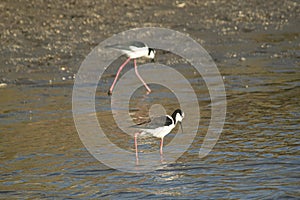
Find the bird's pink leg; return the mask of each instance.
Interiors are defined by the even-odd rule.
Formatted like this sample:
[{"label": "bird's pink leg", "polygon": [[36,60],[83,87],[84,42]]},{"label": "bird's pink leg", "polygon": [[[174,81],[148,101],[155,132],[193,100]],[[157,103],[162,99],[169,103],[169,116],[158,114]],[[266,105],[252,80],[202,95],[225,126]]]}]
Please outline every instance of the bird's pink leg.
[{"label": "bird's pink leg", "polygon": [[135,72],[138,78],[139,78],[146,88],[149,94],[151,91],[151,90],[142,78],[139,74],[137,68],[136,59],[134,59],[134,62]]},{"label": "bird's pink leg", "polygon": [[140,133],[138,131],[136,134],[135,132],[134,140],[135,144],[136,158],[136,162],[138,165],[138,159],[139,161],[138,156],[138,149],[137,138]]},{"label": "bird's pink leg", "polygon": [[163,155],[163,138],[161,138],[160,150],[160,154]]},{"label": "bird's pink leg", "polygon": [[119,69],[113,82],[108,93],[109,95],[113,93],[112,92],[117,80],[120,73],[125,66],[130,60],[132,58],[129,57],[119,68]]}]

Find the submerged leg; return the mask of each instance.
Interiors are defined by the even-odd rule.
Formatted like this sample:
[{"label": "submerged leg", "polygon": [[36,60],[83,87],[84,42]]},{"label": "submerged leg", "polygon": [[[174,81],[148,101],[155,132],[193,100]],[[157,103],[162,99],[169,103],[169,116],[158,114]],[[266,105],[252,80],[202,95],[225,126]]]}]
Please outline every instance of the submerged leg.
[{"label": "submerged leg", "polygon": [[138,156],[138,149],[137,138],[140,133],[138,131],[136,134],[135,132],[134,141],[135,145],[136,157],[136,162],[138,165],[138,159],[139,161]]},{"label": "submerged leg", "polygon": [[111,95],[114,87],[118,78],[119,75],[122,70],[125,66],[130,60],[132,58],[128,58],[119,68],[115,78],[112,84],[108,93],[108,95]]}]

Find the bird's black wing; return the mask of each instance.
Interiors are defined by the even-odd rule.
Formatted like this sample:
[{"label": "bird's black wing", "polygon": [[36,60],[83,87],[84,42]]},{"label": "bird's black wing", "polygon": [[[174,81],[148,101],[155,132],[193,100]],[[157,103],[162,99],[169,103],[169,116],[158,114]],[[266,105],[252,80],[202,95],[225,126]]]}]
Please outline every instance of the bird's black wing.
[{"label": "bird's black wing", "polygon": [[171,125],[173,123],[172,119],[168,116],[160,116],[162,117],[157,117],[152,119],[145,122],[140,123],[133,126],[131,126],[135,128],[150,129],[154,129],[160,127]]},{"label": "bird's black wing", "polygon": [[129,46],[131,46],[140,47],[138,48],[146,47],[145,43],[138,41],[133,41],[129,43]]},{"label": "bird's black wing", "polygon": [[141,128],[139,127],[145,126],[151,122],[151,120],[147,120],[147,121],[142,122],[135,125],[129,127],[137,128]]}]

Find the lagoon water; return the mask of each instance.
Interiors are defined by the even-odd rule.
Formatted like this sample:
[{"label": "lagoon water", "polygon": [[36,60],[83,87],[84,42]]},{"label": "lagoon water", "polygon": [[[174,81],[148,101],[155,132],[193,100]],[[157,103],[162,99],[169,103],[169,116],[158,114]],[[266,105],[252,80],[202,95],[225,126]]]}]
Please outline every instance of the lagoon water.
[{"label": "lagoon water", "polygon": [[[14,1],[0,2],[1,15],[7,15],[2,24],[11,34],[3,34],[0,78],[1,82],[8,85],[0,87],[0,128],[1,170],[0,193],[1,199],[41,199],[45,198],[66,199],[78,198],[83,199],[250,199],[299,199],[300,129],[300,69],[299,65],[300,51],[298,4],[292,1],[285,1],[281,7],[274,3],[262,3],[255,12],[256,5],[253,1],[246,8],[233,0],[224,7],[224,1],[184,3],[172,2],[163,6],[135,3],[133,11],[127,2],[123,3],[128,10],[126,17],[120,23],[120,28],[107,27],[106,31],[97,36],[98,29],[92,24],[100,21],[105,27],[116,18],[121,20],[122,6],[106,5],[117,15],[110,18],[100,15],[94,19],[84,10],[91,9],[95,15],[106,7],[89,1],[68,3],[62,5],[66,12],[61,12],[55,4],[42,5],[31,3],[22,8]],[[152,25],[160,25],[187,33],[204,47],[214,60],[222,76],[226,90],[227,104],[226,120],[220,138],[208,156],[200,159],[198,153],[209,125],[211,115],[210,98],[207,87],[201,76],[196,76],[191,69],[177,57],[168,52],[158,50],[156,62],[168,65],[179,71],[194,87],[198,98],[201,118],[195,138],[187,150],[174,162],[162,162],[155,170],[145,173],[129,173],[112,168],[97,160],[90,154],[81,141],[75,127],[72,112],[72,94],[75,74],[84,58],[97,44],[114,33],[145,24],[140,21],[142,7],[147,15],[154,8],[156,17]],[[118,128],[112,117],[110,99],[106,93],[114,77],[117,67],[125,58],[121,57],[112,64],[100,82],[96,94],[96,115],[111,142],[121,148],[134,154],[133,138]],[[148,116],[148,109],[155,104],[162,104],[168,113],[178,106],[176,96],[169,90],[158,85],[151,85],[154,91],[146,97],[144,87],[137,90],[131,100],[130,109],[133,118],[141,121]],[[141,140],[141,157],[148,152],[157,152],[159,145],[159,139],[152,139],[148,141]],[[11,7],[15,7],[21,13],[25,13],[24,20],[19,13],[14,16],[18,23],[8,23],[13,20]],[[174,12],[180,13],[175,17],[163,22],[161,17]],[[177,129],[166,137],[166,144],[171,144]],[[262,15],[261,7],[269,9],[270,16]],[[65,30],[65,25],[78,31],[72,34]],[[197,28],[195,18],[203,20],[203,24]],[[49,13],[39,13],[37,8],[49,9]],[[33,24],[33,29],[29,29],[30,19],[42,25]],[[213,9],[216,15],[210,21],[208,15]],[[112,162],[119,162],[113,154],[108,155]],[[250,17],[265,22],[261,23],[251,22]],[[126,22],[130,16],[137,24]],[[204,14],[195,11],[207,8]],[[178,17],[182,17],[182,24],[177,24]],[[125,71],[133,68],[132,63],[126,67]],[[233,14],[226,17],[226,11]],[[265,21],[260,16],[265,16]]]}]

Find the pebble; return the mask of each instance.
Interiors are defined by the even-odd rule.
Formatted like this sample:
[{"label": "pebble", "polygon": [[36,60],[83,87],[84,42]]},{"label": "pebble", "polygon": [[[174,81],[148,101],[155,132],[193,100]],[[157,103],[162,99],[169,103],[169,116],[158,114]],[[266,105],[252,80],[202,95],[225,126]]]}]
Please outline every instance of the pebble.
[{"label": "pebble", "polygon": [[7,87],[7,83],[0,83],[0,88],[3,88]]},{"label": "pebble", "polygon": [[176,5],[178,8],[182,8],[186,6],[186,3],[184,1],[183,3],[179,3]]}]

